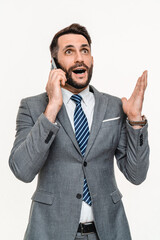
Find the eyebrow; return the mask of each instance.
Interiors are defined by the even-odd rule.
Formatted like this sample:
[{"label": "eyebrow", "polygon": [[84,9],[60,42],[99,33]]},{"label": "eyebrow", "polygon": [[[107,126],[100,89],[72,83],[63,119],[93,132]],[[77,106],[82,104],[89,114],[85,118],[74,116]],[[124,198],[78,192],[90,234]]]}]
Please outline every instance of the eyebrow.
[{"label": "eyebrow", "polygon": [[[68,48],[74,48],[74,45],[66,45],[63,49],[63,51],[67,49]],[[89,47],[89,45],[87,44],[82,44],[81,47]]]},{"label": "eyebrow", "polygon": [[81,47],[91,47],[87,44],[82,44]]},{"label": "eyebrow", "polygon": [[72,45],[67,45],[62,49],[64,50],[68,48],[75,47]]}]

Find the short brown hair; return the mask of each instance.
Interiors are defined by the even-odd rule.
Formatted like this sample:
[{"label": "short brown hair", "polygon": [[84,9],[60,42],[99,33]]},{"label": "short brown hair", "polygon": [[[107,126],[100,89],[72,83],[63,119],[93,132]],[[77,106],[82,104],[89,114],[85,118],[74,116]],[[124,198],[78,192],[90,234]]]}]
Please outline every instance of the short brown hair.
[{"label": "short brown hair", "polygon": [[63,35],[72,33],[73,34],[78,34],[83,35],[87,40],[90,47],[91,45],[91,39],[89,34],[88,33],[88,32],[85,27],[75,23],[63,29],[56,33],[52,40],[52,41],[50,45],[50,49],[51,55],[52,57],[57,58],[58,48],[58,38]]}]

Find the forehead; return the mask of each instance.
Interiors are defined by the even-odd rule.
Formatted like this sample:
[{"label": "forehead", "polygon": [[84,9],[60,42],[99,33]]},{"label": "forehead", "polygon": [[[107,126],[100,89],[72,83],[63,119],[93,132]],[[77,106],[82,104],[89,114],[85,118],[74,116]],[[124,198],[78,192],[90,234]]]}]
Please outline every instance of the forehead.
[{"label": "forehead", "polygon": [[89,45],[87,40],[83,35],[77,34],[67,34],[60,36],[58,39],[58,43],[59,49],[63,48],[68,45],[72,45],[76,47],[79,47],[84,44],[88,44]]}]

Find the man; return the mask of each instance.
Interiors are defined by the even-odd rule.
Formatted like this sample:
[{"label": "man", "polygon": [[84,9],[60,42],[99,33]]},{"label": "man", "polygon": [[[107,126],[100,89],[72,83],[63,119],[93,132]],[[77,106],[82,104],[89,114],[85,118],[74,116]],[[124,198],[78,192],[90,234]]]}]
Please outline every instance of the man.
[{"label": "man", "polygon": [[113,161],[115,155],[118,166],[128,180],[137,185],[145,181],[149,163],[149,150],[147,136],[147,121],[141,115],[144,94],[147,84],[147,72],[146,70],[138,80],[135,89],[130,99],[123,98],[122,101],[115,97],[99,92],[89,84],[92,75],[93,61],[91,54],[91,39],[86,29],[78,24],[72,24],[55,35],[50,46],[51,55],[55,60],[58,68],[50,71],[45,93],[22,100],[17,117],[17,132],[16,137],[9,161],[10,167],[17,178],[25,182],[31,182],[38,173],[38,181],[37,188],[32,198],[32,203],[29,221],[24,240],[72,240],[76,239],[125,240],[131,240],[128,224],[121,199],[122,195],[117,187],[114,174]]}]

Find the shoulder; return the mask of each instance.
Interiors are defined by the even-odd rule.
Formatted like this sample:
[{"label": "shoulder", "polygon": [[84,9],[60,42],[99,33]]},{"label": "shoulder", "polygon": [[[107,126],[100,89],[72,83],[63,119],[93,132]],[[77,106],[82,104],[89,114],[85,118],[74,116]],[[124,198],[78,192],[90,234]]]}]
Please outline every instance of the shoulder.
[{"label": "shoulder", "polygon": [[43,93],[33,96],[25,98],[22,99],[20,104],[19,111],[24,112],[24,110],[27,114],[31,115],[33,120],[36,121],[39,116],[44,112],[48,103],[48,97],[46,93]]},{"label": "shoulder", "polygon": [[122,106],[122,102],[120,98],[119,97],[108,94],[109,93],[100,92],[92,86],[91,87],[91,92],[92,90],[94,94],[97,95],[99,100],[103,102],[104,102],[104,97],[105,99],[107,113],[108,112],[112,113],[110,114],[112,115],[117,114],[124,115],[123,109]]},{"label": "shoulder", "polygon": [[124,117],[124,111],[123,113],[122,103],[121,99],[117,97],[106,93],[102,93],[103,95],[103,97],[107,98],[107,102],[108,101],[107,107],[112,114],[114,115],[116,112],[119,116],[120,115]]},{"label": "shoulder", "polygon": [[42,106],[46,106],[46,105],[48,102],[48,97],[46,92],[42,93],[37,95],[24,98],[21,100],[21,105],[25,105],[30,108],[36,108],[40,105]]},{"label": "shoulder", "polygon": [[122,106],[122,102],[120,98],[106,93],[101,92],[101,93],[104,97],[108,99],[108,103],[114,106],[115,104],[119,106],[120,108]]},{"label": "shoulder", "polygon": [[28,97],[22,99],[22,102],[30,103],[34,102],[32,103],[39,101],[43,101],[47,99],[48,97],[45,91],[44,93],[43,93],[36,95]]},{"label": "shoulder", "polygon": [[122,106],[122,102],[120,98],[116,96],[110,95],[110,94],[98,91],[97,89],[92,86],[90,86],[90,90],[94,93],[102,97],[106,98],[106,99],[110,105],[111,104],[113,107],[115,104],[118,105],[120,108]]}]

